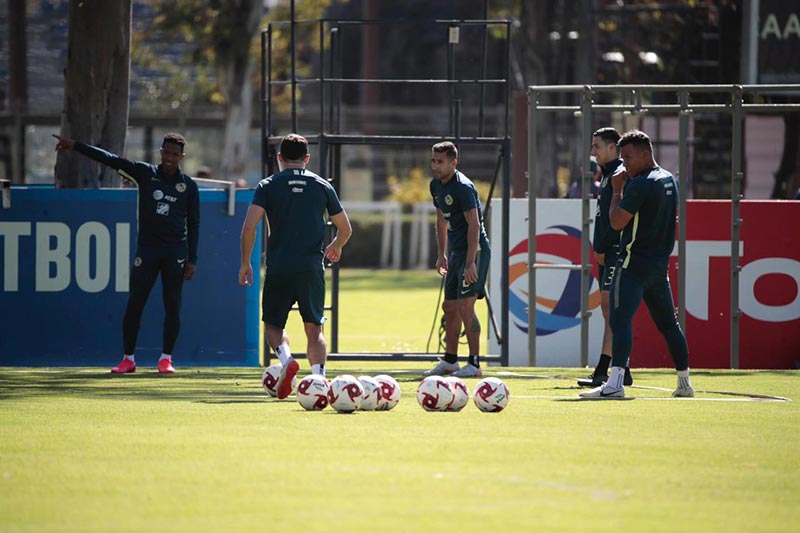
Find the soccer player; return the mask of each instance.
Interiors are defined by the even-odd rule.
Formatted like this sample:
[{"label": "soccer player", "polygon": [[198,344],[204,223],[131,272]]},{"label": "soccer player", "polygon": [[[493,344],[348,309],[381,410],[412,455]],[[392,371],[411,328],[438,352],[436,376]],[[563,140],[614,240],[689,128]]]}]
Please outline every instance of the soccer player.
[{"label": "soccer player", "polygon": [[[620,136],[615,128],[605,127],[593,132],[591,154],[596,160],[602,172],[594,225],[593,245],[595,257],[598,264],[598,279],[600,284],[601,308],[604,320],[604,331],[600,358],[593,372],[585,379],[580,379],[576,382],[582,387],[598,387],[608,379],[608,371],[611,360],[612,342],[612,335],[609,318],[609,292],[619,252],[619,242],[620,232],[611,228],[609,220],[609,210],[612,194],[611,178],[613,174],[624,170],[617,145]],[[630,386],[633,382],[630,371],[626,363],[624,386]]]},{"label": "soccer player", "polygon": [[674,246],[676,217],[679,197],[678,183],[671,173],[658,166],[654,159],[651,140],[644,132],[633,130],[624,134],[618,142],[625,170],[612,176],[613,189],[609,213],[611,228],[622,231],[620,246],[621,252],[617,263],[610,294],[610,316],[613,340],[612,363],[609,380],[604,384],[579,395],[585,398],[624,398],[624,376],[632,345],[632,321],[638,306],[644,301],[657,328],[666,341],[670,355],[677,371],[677,387],[672,394],[676,397],[693,397],[694,393],[689,377],[689,356],[687,342],[676,316],[668,276],[669,257]]},{"label": "soccer player", "polygon": [[[436,225],[438,250],[436,268],[439,275],[445,276],[443,309],[445,320],[445,353],[434,368],[425,372],[425,376],[450,374],[460,377],[482,377],[479,358],[480,340],[480,325],[474,308],[476,300],[486,297],[484,288],[490,260],[490,245],[484,226],[478,193],[472,181],[456,169],[458,162],[458,150],[451,141],[435,144],[432,148],[431,165],[434,177],[430,185],[430,189],[437,215]],[[469,353],[467,363],[463,368],[457,363],[458,341],[463,324],[466,331]]]},{"label": "soccer player", "polygon": [[[250,257],[254,245],[257,227],[266,213],[269,229],[266,260],[266,277],[262,295],[262,313],[269,344],[275,351],[282,365],[281,373],[276,387],[278,399],[286,398],[291,391],[292,381],[299,369],[299,365],[291,355],[290,340],[285,330],[288,314],[297,301],[307,339],[307,355],[313,374],[325,376],[326,342],[323,334],[325,286],[323,256],[334,262],[339,261],[343,248],[352,235],[350,222],[333,187],[324,179],[305,168],[310,158],[307,139],[295,133],[283,137],[278,154],[280,171],[258,183],[241,231],[241,264],[239,272],[239,285],[250,286],[254,280]],[[324,246],[326,211],[337,230],[337,234],[328,245]]]},{"label": "soccer player", "polygon": [[163,339],[162,352],[157,366],[160,373],[174,373],[172,355],[180,327],[180,313],[183,281],[192,279],[196,272],[199,226],[199,193],[196,183],[180,169],[179,163],[185,158],[186,139],[178,133],[169,133],[164,136],[161,149],[161,164],[157,165],[125,159],[100,148],[55,135],[58,140],[56,149],[60,151],[75,151],[115,170],[124,178],[134,183],[138,189],[138,226],[137,249],[130,277],[129,296],[123,320],[123,361],[111,369],[112,373],[129,373],[136,371],[135,350],[142,314],[152,288],[157,278],[161,276],[164,311]]}]

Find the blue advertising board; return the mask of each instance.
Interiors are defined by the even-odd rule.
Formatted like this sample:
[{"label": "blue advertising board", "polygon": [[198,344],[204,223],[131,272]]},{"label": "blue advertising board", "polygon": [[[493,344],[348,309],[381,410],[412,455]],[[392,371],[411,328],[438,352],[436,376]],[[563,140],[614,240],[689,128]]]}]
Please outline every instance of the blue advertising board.
[{"label": "blue advertising board", "polygon": [[[0,366],[114,366],[122,357],[122,318],[128,298],[129,271],[136,252],[136,189],[85,190],[21,187],[11,189],[11,209],[0,209]],[[180,332],[173,356],[177,366],[257,366],[259,362],[259,282],[244,288],[237,283],[240,257],[239,235],[253,191],[236,191],[234,216],[227,214],[228,192],[224,190],[200,189],[200,233],[196,276],[184,284]],[[152,290],[142,318],[136,353],[138,366],[155,366],[162,349],[163,313],[160,279]],[[255,271],[260,263],[260,246],[255,246],[251,260]]]}]

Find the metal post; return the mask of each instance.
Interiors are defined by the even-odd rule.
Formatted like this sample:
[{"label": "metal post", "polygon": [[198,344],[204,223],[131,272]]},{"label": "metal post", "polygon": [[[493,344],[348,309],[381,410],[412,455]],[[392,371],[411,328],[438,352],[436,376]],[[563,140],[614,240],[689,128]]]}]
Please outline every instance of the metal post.
[{"label": "metal post", "polygon": [[296,70],[296,23],[295,0],[291,0],[290,7],[290,17],[291,21],[290,28],[290,42],[291,74],[291,118],[292,132],[297,132],[297,110],[296,91],[297,87]]},{"label": "metal post", "polygon": [[[448,29],[448,44],[447,67],[447,80],[454,80],[454,46],[460,27],[451,25]],[[455,91],[455,84],[449,84],[449,92],[450,96],[448,108],[449,108],[449,134],[453,135],[455,131],[455,113],[454,109]]]},{"label": "metal post", "polygon": [[[528,189],[528,310],[528,366],[536,367],[536,269],[533,265],[536,261],[536,161],[535,153],[536,141],[536,112],[538,93],[529,89],[528,96]],[[504,325],[508,320],[508,311],[504,307]],[[506,286],[502,286],[505,293],[510,289]]]},{"label": "metal post", "polygon": [[324,32],[324,26],[325,24],[323,20],[318,20],[319,28],[318,32],[319,40],[319,54],[320,62],[319,73],[320,71],[319,79],[320,83],[319,88],[319,106],[320,124],[319,131],[325,133],[324,92],[325,94],[325,55]]},{"label": "metal post", "polygon": [[591,281],[590,250],[589,246],[591,238],[590,229],[591,218],[590,211],[591,181],[593,177],[586,152],[591,147],[593,90],[591,86],[587,85],[583,87],[582,98],[582,144],[581,148],[583,152],[584,168],[582,183],[581,234],[581,339],[581,366],[588,366],[589,319],[591,315],[588,308],[588,297]]},{"label": "metal post", "polygon": [[269,102],[267,95],[268,91],[267,82],[267,71],[266,67],[267,59],[267,39],[270,29],[262,30],[260,36],[261,41],[260,54],[260,67],[261,65],[260,86],[261,116],[261,140],[260,144],[261,164],[260,172],[262,180],[266,178],[267,142],[267,109]]},{"label": "metal post", "polygon": [[[488,44],[488,25],[483,25],[482,40],[481,65],[481,79],[486,79]],[[485,96],[485,84],[480,84],[480,95],[478,117],[478,136],[481,137],[484,135],[484,118]],[[484,0],[483,5],[483,19],[488,20],[488,0]]]},{"label": "metal post", "polygon": [[508,318],[509,300],[508,280],[509,270],[509,260],[510,200],[511,178],[511,138],[506,134],[502,147],[503,153],[503,179],[502,200],[503,204],[502,219],[501,271],[500,275],[501,287],[501,311],[503,315],[501,330],[500,361],[502,366],[509,366],[509,322]]},{"label": "metal post", "polygon": [[678,322],[685,333],[686,330],[686,277],[687,273],[686,250],[686,241],[688,220],[687,215],[687,199],[689,187],[688,182],[688,161],[689,157],[688,148],[689,95],[687,90],[680,90],[679,95],[679,101],[681,108],[679,115],[679,140],[678,153],[679,167],[678,171],[679,191],[678,220],[678,262],[677,266],[678,280]]},{"label": "metal post", "polygon": [[739,368],[739,329],[740,325],[739,292],[739,283],[741,270],[739,253],[740,233],[742,221],[740,210],[740,201],[743,196],[741,189],[743,176],[741,168],[742,150],[742,120],[743,88],[739,85],[735,85],[732,91],[732,180],[731,193],[732,197],[731,208],[731,272],[730,335],[730,346],[731,368],[735,369]]}]

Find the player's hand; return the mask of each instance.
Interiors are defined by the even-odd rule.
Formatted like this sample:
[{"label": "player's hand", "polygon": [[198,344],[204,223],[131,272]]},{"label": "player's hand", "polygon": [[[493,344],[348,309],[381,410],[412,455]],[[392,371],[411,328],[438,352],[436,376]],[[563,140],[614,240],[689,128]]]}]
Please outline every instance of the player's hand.
[{"label": "player's hand", "polygon": [[464,270],[464,274],[463,278],[465,283],[470,285],[478,281],[478,276],[476,264],[474,262],[467,265]]},{"label": "player's hand", "polygon": [[339,261],[341,257],[342,252],[341,247],[335,245],[335,243],[331,243],[326,247],[324,255],[327,259],[334,263]]},{"label": "player's hand", "polygon": [[448,271],[448,267],[447,260],[445,256],[440,256],[437,258],[436,267],[437,273],[441,276],[445,276]]},{"label": "player's hand", "polygon": [[65,138],[55,134],[52,135],[59,141],[55,147],[56,151],[70,151],[74,149],[75,141],[71,139]]},{"label": "player's hand", "polygon": [[184,269],[184,279],[187,280],[191,280],[194,276],[196,272],[196,265],[192,263],[187,263]]},{"label": "player's hand", "polygon": [[629,176],[628,175],[627,171],[623,170],[616,173],[612,176],[612,187],[614,193],[622,193]]},{"label": "player's hand", "polygon": [[604,263],[605,258],[605,254],[603,253],[594,252],[594,255],[596,260],[599,265],[604,266],[605,266],[605,261]]},{"label": "player's hand", "polygon": [[239,273],[239,284],[243,286],[248,286],[252,285],[253,281],[253,273],[251,265],[249,263],[241,266]]}]

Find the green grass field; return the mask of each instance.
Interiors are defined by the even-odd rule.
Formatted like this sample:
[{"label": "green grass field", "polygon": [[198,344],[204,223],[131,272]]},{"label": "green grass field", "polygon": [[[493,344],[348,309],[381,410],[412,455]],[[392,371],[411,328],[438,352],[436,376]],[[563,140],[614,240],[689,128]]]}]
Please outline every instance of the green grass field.
[{"label": "green grass field", "polygon": [[[499,414],[483,414],[471,402],[461,413],[426,413],[413,397],[423,364],[330,362],[329,375],[392,372],[402,384],[403,398],[393,411],[339,415],[330,410],[306,413],[292,398],[281,401],[267,397],[260,387],[260,368],[182,368],[173,376],[159,376],[152,368],[141,368],[134,375],[112,376],[106,368],[52,369],[0,368],[0,531],[597,531],[796,531],[800,515],[799,409],[800,374],[796,372],[694,371],[695,399],[672,400],[666,390],[633,387],[626,401],[579,401],[573,379],[586,373],[581,369],[487,369],[487,375],[500,375],[512,391],[509,407]],[[673,388],[674,372],[663,370],[636,370],[636,386]],[[793,402],[753,401],[746,397],[707,391],[772,395],[790,398]]]}]

